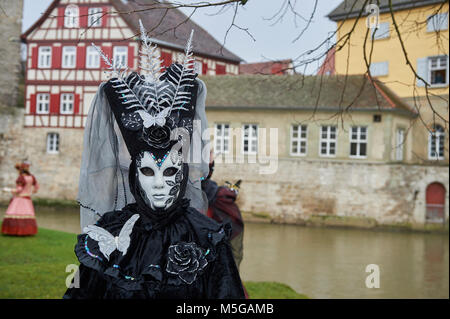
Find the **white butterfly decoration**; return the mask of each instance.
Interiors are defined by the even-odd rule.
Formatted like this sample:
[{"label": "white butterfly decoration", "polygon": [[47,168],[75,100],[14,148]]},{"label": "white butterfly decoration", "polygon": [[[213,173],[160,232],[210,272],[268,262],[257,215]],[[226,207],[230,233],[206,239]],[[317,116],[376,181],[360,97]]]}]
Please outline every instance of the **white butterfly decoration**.
[{"label": "white butterfly decoration", "polygon": [[155,116],[150,115],[148,112],[142,110],[138,110],[137,113],[139,114],[143,121],[143,126],[146,128],[156,125],[160,126],[164,126],[166,122],[166,118],[170,110],[169,108],[165,108]]},{"label": "white butterfly decoration", "polygon": [[[110,78],[117,78],[112,81],[113,86],[127,109],[137,109],[137,112],[143,121],[145,128],[156,125],[163,126],[166,122],[166,118],[169,117],[172,111],[181,110],[188,110],[183,106],[190,101],[190,93],[185,89],[192,86],[192,80],[194,73],[194,61],[192,49],[193,29],[186,44],[184,60],[181,66],[174,65],[178,74],[175,76],[168,74],[169,80],[161,81],[159,77],[161,71],[162,65],[156,44],[153,44],[147,34],[141,20],[139,20],[142,45],[140,51],[140,58],[139,63],[140,67],[145,73],[140,78],[144,80],[142,84],[136,85],[141,81],[136,81],[137,75],[131,81],[127,81],[128,67],[109,59],[99,48],[92,44],[96,49],[107,66],[110,73]],[[169,105],[165,108],[160,105],[164,104]]]},{"label": "white butterfly decoration", "polygon": [[135,223],[139,218],[139,214],[134,214],[124,225],[121,230],[118,236],[115,237],[106,230],[100,227],[94,225],[90,225],[86,226],[83,230],[89,237],[98,242],[99,248],[108,261],[109,257],[116,249],[123,253],[121,255],[125,255],[130,244],[130,236]]}]

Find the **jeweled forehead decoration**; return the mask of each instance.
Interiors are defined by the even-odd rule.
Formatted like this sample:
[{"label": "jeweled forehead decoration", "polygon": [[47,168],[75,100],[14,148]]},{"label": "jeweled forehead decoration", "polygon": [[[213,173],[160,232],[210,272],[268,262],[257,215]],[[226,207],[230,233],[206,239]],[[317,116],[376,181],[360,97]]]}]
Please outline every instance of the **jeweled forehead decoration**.
[{"label": "jeweled forehead decoration", "polygon": [[139,55],[139,65],[144,74],[129,73],[129,68],[118,61],[110,60],[106,54],[93,44],[107,66],[113,87],[127,110],[134,110],[123,115],[121,120],[125,128],[133,131],[144,130],[153,126],[162,127],[166,125],[167,120],[171,119],[172,112],[182,110],[188,111],[186,105],[190,104],[191,94],[189,88],[193,86],[194,72],[194,62],[192,48],[193,29],[186,45],[184,57],[182,64],[173,64],[175,73],[167,72],[167,77],[161,80],[160,76],[163,62],[160,58],[156,45],[151,42],[141,20],[139,20],[142,46]]},{"label": "jeweled forehead decoration", "polygon": [[164,158],[160,159],[156,158],[154,154],[152,153],[150,153],[150,154],[152,158],[155,162],[158,167],[159,168],[160,168],[166,159],[170,151],[169,151],[162,157]]}]

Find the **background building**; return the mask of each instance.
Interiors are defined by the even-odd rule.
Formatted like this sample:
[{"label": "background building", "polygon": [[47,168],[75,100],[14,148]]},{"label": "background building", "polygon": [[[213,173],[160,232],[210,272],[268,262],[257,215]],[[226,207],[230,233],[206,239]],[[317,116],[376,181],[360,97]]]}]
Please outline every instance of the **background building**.
[{"label": "background building", "polygon": [[[367,223],[392,224],[423,224],[427,222],[444,222],[448,217],[448,167],[437,165],[418,165],[414,152],[420,147],[427,151],[427,143],[415,145],[414,136],[406,134],[412,123],[417,119],[418,113],[380,81],[371,82],[368,77],[362,75],[344,76],[277,76],[273,77],[244,75],[237,77],[204,77],[208,90],[207,104],[208,118],[212,131],[217,163],[214,176],[222,182],[243,179],[239,200],[243,211],[266,215],[273,220],[285,222],[305,223],[314,218],[335,218],[346,223],[363,218]],[[269,167],[271,163],[277,169],[269,175],[261,172]],[[277,136],[270,129],[277,129]]]},{"label": "background building", "polygon": [[[449,8],[448,1],[442,0],[414,1],[392,0],[395,19],[410,63],[419,76],[429,84],[426,90],[424,82],[416,78],[406,60],[399,37],[395,29],[389,8],[389,1],[385,0],[379,1],[379,26],[371,38],[373,30],[368,30],[367,23],[366,13],[358,18],[360,11],[365,12],[364,1],[353,1],[345,0],[327,16],[337,23],[337,39],[343,38],[353,27],[354,30],[349,41],[334,54],[335,74],[365,74],[367,69],[364,57],[364,49],[368,54],[373,47],[371,58],[370,69],[372,76],[376,77],[411,106],[420,112],[420,117],[413,123],[409,134],[413,134],[414,144],[413,156],[417,162],[430,163],[440,165],[442,161],[448,165],[449,71],[448,12]],[[429,148],[423,149],[423,144],[428,144]],[[367,31],[370,36],[365,40]]]}]

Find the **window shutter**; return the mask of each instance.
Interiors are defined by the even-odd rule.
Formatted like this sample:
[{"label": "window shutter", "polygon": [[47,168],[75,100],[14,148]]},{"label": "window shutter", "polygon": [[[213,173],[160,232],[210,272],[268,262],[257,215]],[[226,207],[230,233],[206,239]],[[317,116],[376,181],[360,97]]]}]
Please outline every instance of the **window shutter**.
[{"label": "window shutter", "polygon": [[108,19],[108,7],[103,7],[102,12],[102,19],[101,17],[102,23],[102,27],[107,27]]},{"label": "window shutter", "polygon": [[58,94],[51,94],[50,99],[50,114],[59,114],[60,104],[60,95]]},{"label": "window shutter", "polygon": [[64,26],[64,19],[65,11],[65,7],[59,7],[58,9],[57,26],[59,28],[65,27]]},{"label": "window shutter", "polygon": [[135,68],[134,67],[134,47],[132,46],[128,46],[128,67],[131,69]]},{"label": "window shutter", "polygon": [[80,108],[80,95],[78,94],[74,94],[74,114],[79,114]]},{"label": "window shutter", "polygon": [[36,69],[38,65],[38,48],[37,46],[32,49],[32,57],[31,55],[32,63],[32,69]]},{"label": "window shutter", "polygon": [[86,49],[83,45],[83,47],[79,46],[76,51],[76,63],[77,69],[84,69],[85,67],[85,55]]},{"label": "window shutter", "polygon": [[31,94],[30,97],[30,107],[29,114],[34,114],[36,113],[37,95],[35,94]]},{"label": "window shutter", "polygon": [[[426,81],[429,82],[428,75],[428,58],[426,57],[424,58],[418,58],[417,61],[417,69],[416,71],[418,75]],[[417,80],[417,86],[419,87],[423,87],[426,85],[425,84],[422,80],[418,79]]]},{"label": "window shutter", "polygon": [[[102,46],[101,49],[108,58],[111,59],[112,57],[112,47],[110,46]],[[100,59],[101,61],[101,67],[102,69],[107,68],[107,66],[103,60],[104,59]]]},{"label": "window shutter", "polygon": [[87,27],[88,25],[88,7],[84,6],[81,6],[79,10],[79,19],[80,27],[83,28]]},{"label": "window shutter", "polygon": [[163,61],[162,64],[162,71],[164,71],[166,67],[169,67],[172,63],[172,53],[168,52],[165,52],[161,51],[161,57]]},{"label": "window shutter", "polygon": [[204,62],[202,64],[202,74],[206,75],[208,71],[208,63]]},{"label": "window shutter", "polygon": [[61,46],[54,46],[52,49],[52,68],[60,69],[61,68],[62,50]]}]

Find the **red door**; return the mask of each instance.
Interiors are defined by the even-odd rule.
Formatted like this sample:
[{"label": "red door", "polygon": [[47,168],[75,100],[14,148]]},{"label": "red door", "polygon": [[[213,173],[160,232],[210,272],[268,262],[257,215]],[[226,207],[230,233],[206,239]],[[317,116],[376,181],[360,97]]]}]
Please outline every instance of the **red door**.
[{"label": "red door", "polygon": [[445,199],[446,191],[443,185],[437,182],[429,185],[426,190],[426,221],[434,223],[443,223],[445,220]]}]

